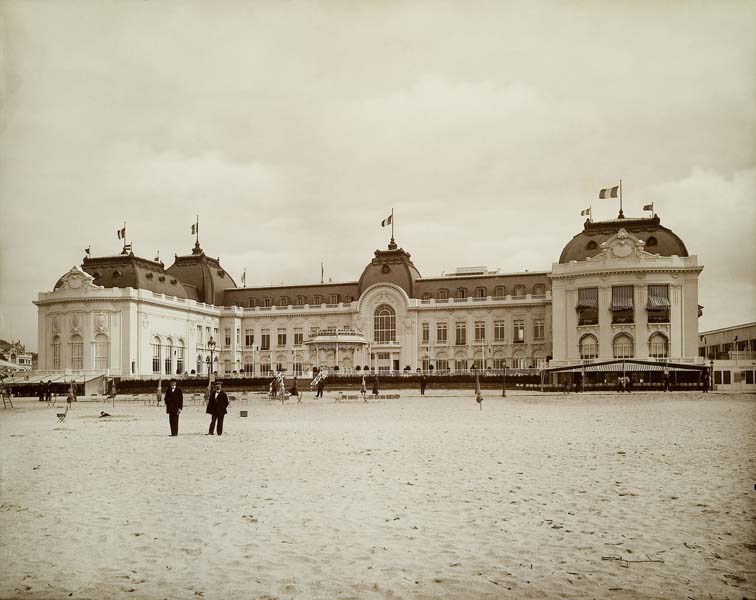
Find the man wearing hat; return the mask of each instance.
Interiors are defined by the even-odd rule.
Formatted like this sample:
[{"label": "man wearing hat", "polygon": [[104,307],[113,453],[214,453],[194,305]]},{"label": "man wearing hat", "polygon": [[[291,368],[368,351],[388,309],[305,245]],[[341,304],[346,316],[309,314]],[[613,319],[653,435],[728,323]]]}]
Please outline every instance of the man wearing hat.
[{"label": "man wearing hat", "polygon": [[217,435],[222,435],[223,429],[223,421],[226,414],[229,403],[228,397],[222,389],[222,382],[218,380],[215,384],[215,388],[211,393],[207,404],[206,413],[212,416],[208,434],[213,436],[217,421]]},{"label": "man wearing hat", "polygon": [[169,420],[171,432],[171,436],[178,436],[178,431],[179,415],[183,407],[183,393],[177,386],[177,381],[175,378],[170,380],[169,385],[164,397],[164,403],[166,408],[166,412],[169,416]]}]

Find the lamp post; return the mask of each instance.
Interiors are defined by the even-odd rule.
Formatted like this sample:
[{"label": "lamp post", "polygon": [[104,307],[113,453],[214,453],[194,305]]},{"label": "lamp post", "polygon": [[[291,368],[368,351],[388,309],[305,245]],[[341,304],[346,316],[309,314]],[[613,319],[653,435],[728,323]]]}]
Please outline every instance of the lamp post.
[{"label": "lamp post", "polygon": [[210,393],[213,376],[214,366],[214,352],[216,345],[216,343],[212,337],[207,341],[207,347],[210,351],[208,373],[208,398]]},{"label": "lamp post", "polygon": [[713,357],[710,361],[710,371],[709,386],[709,390],[713,390],[714,388],[714,361]]}]

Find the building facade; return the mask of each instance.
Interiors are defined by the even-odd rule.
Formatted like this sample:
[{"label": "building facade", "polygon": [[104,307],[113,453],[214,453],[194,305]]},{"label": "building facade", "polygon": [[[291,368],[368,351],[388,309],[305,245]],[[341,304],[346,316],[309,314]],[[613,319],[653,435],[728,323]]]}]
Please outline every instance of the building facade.
[{"label": "building facade", "polygon": [[274,371],[305,373],[323,367],[344,372],[421,370],[438,373],[510,368],[539,369],[549,362],[620,353],[645,357],[697,357],[697,279],[701,269],[679,239],[655,219],[619,219],[598,224],[587,221],[582,232],[570,241],[552,271],[505,273],[483,267],[464,268],[438,277],[422,277],[407,252],[392,240],[385,250],[377,250],[356,281],[267,287],[239,287],[216,259],[207,256],[198,242],[190,254],[176,257],[171,267],[126,253],[108,257],[86,258],[60,278],[52,291],[38,294],[39,369],[54,371],[96,371],[119,377],[166,377],[174,374],[243,373],[262,376]]}]

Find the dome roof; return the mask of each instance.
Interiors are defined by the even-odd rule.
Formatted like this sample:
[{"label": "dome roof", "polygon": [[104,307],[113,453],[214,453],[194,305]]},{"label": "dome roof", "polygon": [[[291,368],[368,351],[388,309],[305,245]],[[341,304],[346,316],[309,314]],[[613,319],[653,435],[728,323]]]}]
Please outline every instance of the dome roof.
[{"label": "dome roof", "polygon": [[196,299],[207,304],[219,306],[224,306],[224,290],[237,287],[233,279],[220,265],[218,259],[207,257],[197,242],[190,256],[175,256],[174,264],[169,267],[166,272],[186,284],[187,288],[196,290]]},{"label": "dome roof", "polygon": [[[166,272],[163,263],[142,258],[130,253],[113,256],[99,257],[85,257],[81,266],[83,271],[91,276],[95,285],[107,288],[123,288],[146,289],[155,293],[182,298],[187,298],[191,297],[181,281]],[[53,289],[59,289],[63,284],[64,275],[56,283]]]},{"label": "dome roof", "polygon": [[687,258],[688,252],[682,240],[668,228],[661,226],[659,217],[655,214],[653,218],[643,218],[637,219],[623,218],[597,222],[585,221],[584,230],[576,235],[565,246],[560,256],[559,263],[568,263],[572,261],[582,261],[589,257],[593,257],[600,253],[602,243],[623,229],[645,242],[645,251],[663,256],[670,256],[675,255]]},{"label": "dome roof", "polygon": [[420,278],[420,274],[410,259],[410,254],[398,247],[392,242],[387,250],[376,250],[374,258],[365,268],[360,276],[358,294],[360,295],[371,286],[377,283],[392,283],[402,288],[411,299],[413,295],[416,280]]}]

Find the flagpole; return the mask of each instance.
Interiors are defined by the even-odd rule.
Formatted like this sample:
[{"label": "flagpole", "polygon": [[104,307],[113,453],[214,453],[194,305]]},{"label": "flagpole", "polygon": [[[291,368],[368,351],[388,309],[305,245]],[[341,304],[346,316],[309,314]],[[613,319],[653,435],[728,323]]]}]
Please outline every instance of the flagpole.
[{"label": "flagpole", "polygon": [[392,231],[392,240],[390,241],[394,242],[394,211],[392,207],[391,219]]},{"label": "flagpole", "polygon": [[198,236],[198,230],[199,232],[198,223],[198,213],[196,216],[196,226],[195,230],[196,238],[196,244],[199,245]]},{"label": "flagpole", "polygon": [[624,218],[622,202],[622,179],[620,179],[619,182],[620,201],[620,205],[619,218]]},{"label": "flagpole", "polygon": [[123,240],[123,244],[122,253],[125,253],[126,245],[126,223],[124,220],[123,225],[123,233],[124,231]]}]

